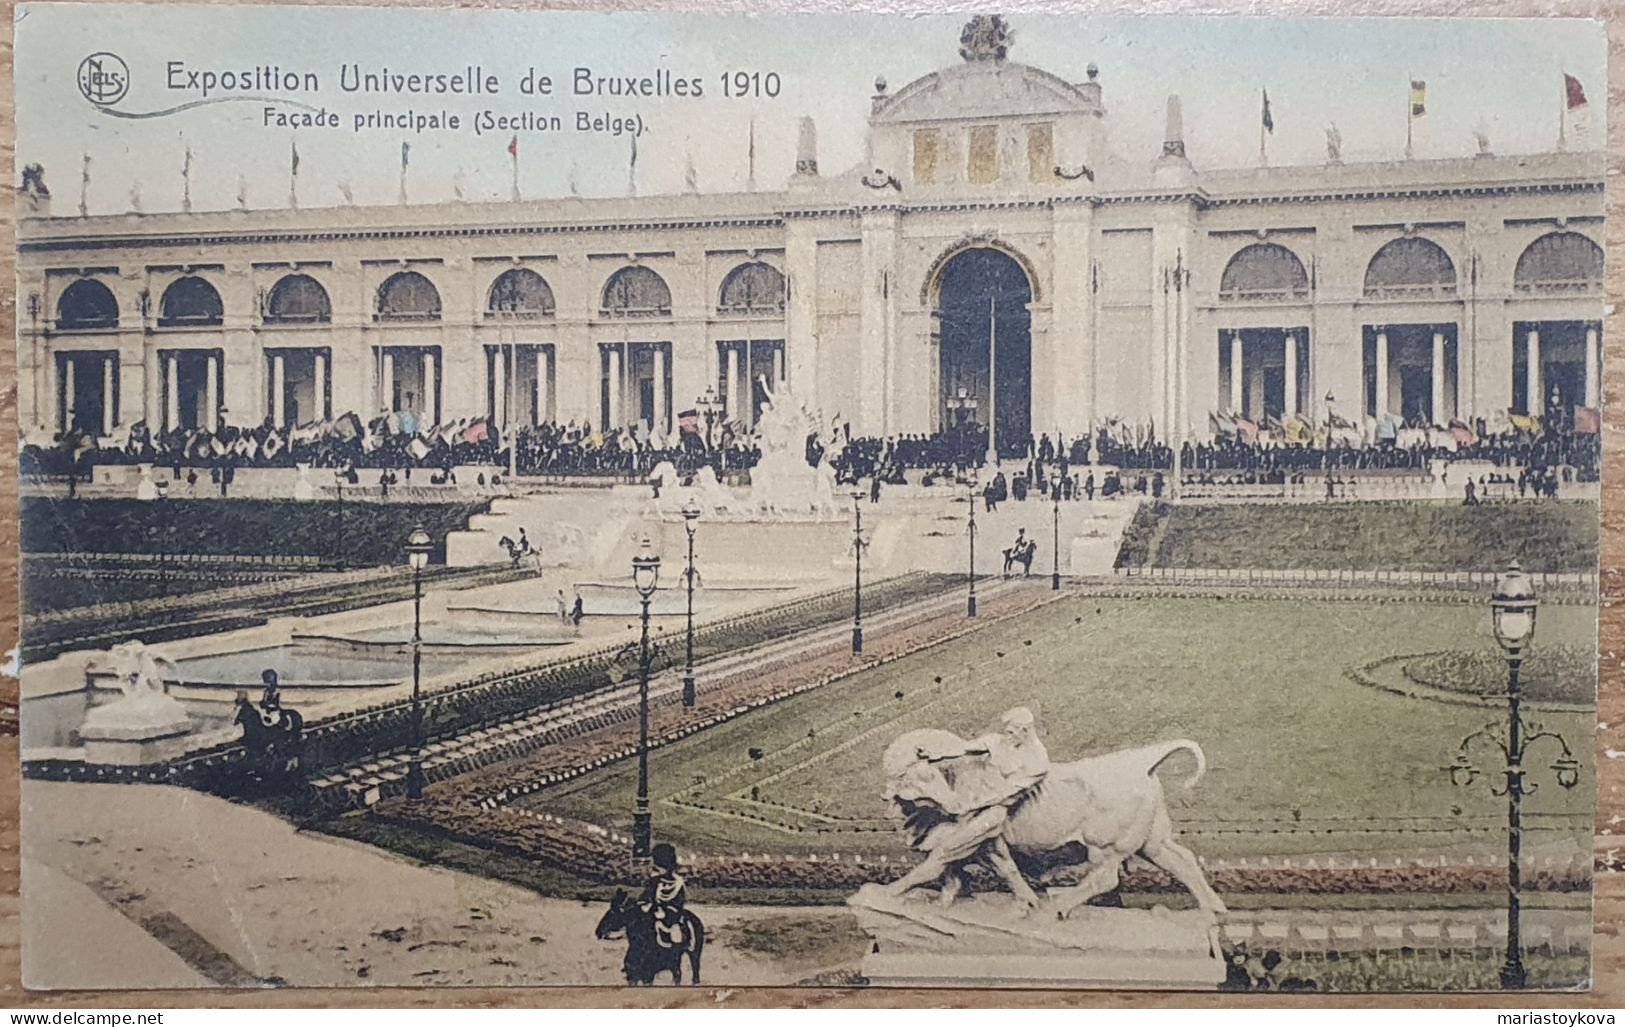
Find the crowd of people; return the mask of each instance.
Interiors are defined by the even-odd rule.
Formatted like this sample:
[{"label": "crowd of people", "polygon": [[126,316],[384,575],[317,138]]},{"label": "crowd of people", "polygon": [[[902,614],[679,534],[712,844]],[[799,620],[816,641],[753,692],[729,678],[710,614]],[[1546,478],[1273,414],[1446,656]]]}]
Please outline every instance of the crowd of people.
[{"label": "crowd of people", "polygon": [[[683,476],[709,465],[721,476],[749,471],[762,456],[757,438],[740,424],[701,426],[687,417],[666,437],[642,427],[603,431],[581,422],[545,423],[503,433],[481,418],[421,430],[396,414],[366,423],[349,413],[337,420],[292,428],[223,426],[215,431],[184,428],[155,433],[140,423],[117,435],[99,438],[74,433],[26,440],[19,458],[24,474],[83,480],[95,465],[148,463],[195,475],[203,467],[224,495],[237,467],[331,467],[355,482],[361,469],[378,470],[385,489],[421,471],[429,484],[456,483],[456,468],[490,467],[490,481],[499,483],[510,466],[523,476],[607,476],[629,481],[642,480],[661,462],[671,462]],[[1159,496],[1176,467],[1175,449],[1152,434],[1113,423],[1073,437],[1044,434],[1002,443],[1000,465],[986,473],[986,429],[971,423],[929,435],[856,436],[845,423],[805,440],[809,464],[829,460],[841,485],[867,485],[877,501],[883,485],[966,481],[972,469],[983,469],[983,487],[995,502],[1048,493],[1054,479],[1069,498],[1130,492]],[[1517,469],[1527,491],[1540,495],[1553,491],[1558,480],[1597,481],[1600,463],[1600,435],[1552,421],[1536,426],[1488,426],[1481,419],[1473,428],[1458,422],[1449,430],[1402,432],[1373,443],[1349,429],[1287,442],[1232,433],[1180,444],[1177,463],[1183,484],[1300,484],[1312,477],[1348,476],[1371,471],[1425,471],[1436,461],[1472,461]],[[1078,471],[1101,466],[1101,476]]]}]

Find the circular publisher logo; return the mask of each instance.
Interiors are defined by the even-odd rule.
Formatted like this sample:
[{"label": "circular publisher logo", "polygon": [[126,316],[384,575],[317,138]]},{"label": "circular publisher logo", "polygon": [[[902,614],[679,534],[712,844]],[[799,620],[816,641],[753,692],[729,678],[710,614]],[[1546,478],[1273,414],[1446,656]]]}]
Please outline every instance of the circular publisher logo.
[{"label": "circular publisher logo", "polygon": [[121,100],[129,90],[129,70],[124,60],[114,53],[100,52],[86,57],[79,66],[77,79],[82,95],[93,104],[100,106],[111,106]]}]

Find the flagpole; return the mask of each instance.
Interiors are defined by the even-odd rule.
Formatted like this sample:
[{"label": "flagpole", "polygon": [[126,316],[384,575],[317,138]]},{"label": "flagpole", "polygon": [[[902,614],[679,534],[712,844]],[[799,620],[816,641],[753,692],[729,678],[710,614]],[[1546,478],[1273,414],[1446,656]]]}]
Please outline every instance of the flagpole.
[{"label": "flagpole", "polygon": [[519,180],[519,160],[518,156],[517,135],[511,139],[509,150],[512,160],[512,201],[518,203],[521,198]]},{"label": "flagpole", "polygon": [[1557,144],[1557,148],[1560,152],[1566,149],[1566,115],[1568,103],[1568,95],[1566,77],[1562,84],[1559,109],[1559,132]]},{"label": "flagpole", "polygon": [[1262,95],[1263,99],[1259,128],[1259,162],[1261,167],[1267,166],[1266,131],[1266,123],[1265,118],[1268,113],[1267,91],[1263,91]]},{"label": "flagpole", "polygon": [[754,191],[756,187],[755,172],[755,122],[753,116],[749,123],[748,164],[747,191]]},{"label": "flagpole", "polygon": [[81,217],[88,216],[88,188],[90,180],[90,169],[91,157],[86,151],[83,155],[80,197],[78,210]]},{"label": "flagpole", "polygon": [[1407,115],[1406,123],[1407,127],[1405,150],[1405,159],[1411,159],[1413,155],[1413,131],[1414,115],[1413,94],[1414,88],[1412,84],[1415,80],[1408,75],[1405,96]]}]

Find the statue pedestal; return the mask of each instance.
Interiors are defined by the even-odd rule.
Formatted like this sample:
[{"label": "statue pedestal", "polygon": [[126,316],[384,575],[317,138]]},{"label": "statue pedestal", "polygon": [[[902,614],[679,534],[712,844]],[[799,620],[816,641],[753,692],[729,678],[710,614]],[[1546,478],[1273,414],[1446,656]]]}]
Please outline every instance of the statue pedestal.
[{"label": "statue pedestal", "polygon": [[1026,914],[1011,896],[1002,893],[973,896],[943,907],[930,892],[917,892],[908,900],[891,899],[879,885],[867,885],[848,901],[872,944],[861,970],[872,986],[1083,988],[1212,990],[1225,980],[1225,967],[1217,942],[1217,929],[1202,912],[1081,907],[1063,921],[1047,903]]},{"label": "statue pedestal", "polygon": [[184,709],[178,701],[160,692],[148,692],[128,696],[112,703],[92,708],[79,730],[87,762],[123,766],[137,766],[165,761],[184,754],[192,726]]}]

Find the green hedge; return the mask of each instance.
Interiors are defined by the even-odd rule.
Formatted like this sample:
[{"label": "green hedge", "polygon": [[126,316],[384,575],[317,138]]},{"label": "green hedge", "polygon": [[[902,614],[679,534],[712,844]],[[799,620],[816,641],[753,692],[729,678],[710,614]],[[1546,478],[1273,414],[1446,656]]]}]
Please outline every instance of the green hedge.
[{"label": "green hedge", "polygon": [[21,504],[21,546],[24,553],[171,553],[221,555],[314,556],[326,562],[362,566],[403,563],[403,543],[414,526],[422,525],[437,546],[432,562],[444,562],[444,538],[449,531],[465,529],[470,516],[487,511],[490,501],[447,503],[386,503],[252,499],[225,500],[177,499],[164,500],[27,498]]},{"label": "green hedge", "polygon": [[1516,557],[1527,570],[1542,572],[1596,572],[1599,546],[1599,511],[1595,502],[1541,500],[1470,507],[1452,504],[1387,502],[1211,505],[1179,504],[1166,508],[1167,526],[1154,555],[1154,566],[1212,569],[1347,569],[1436,571],[1495,571]]}]

